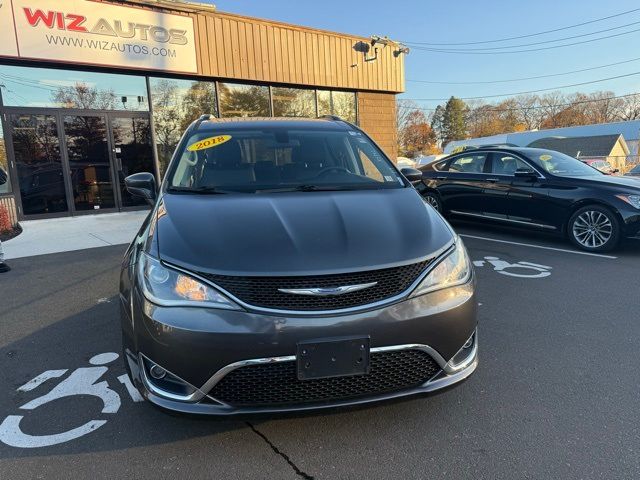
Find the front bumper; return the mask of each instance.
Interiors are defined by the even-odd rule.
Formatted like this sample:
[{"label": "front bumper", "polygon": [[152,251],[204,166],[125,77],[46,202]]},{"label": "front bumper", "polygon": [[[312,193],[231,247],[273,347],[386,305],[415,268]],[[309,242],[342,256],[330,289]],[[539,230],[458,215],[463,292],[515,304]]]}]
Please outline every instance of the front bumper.
[{"label": "front bumper", "polygon": [[640,211],[623,202],[619,202],[622,204],[618,209],[618,211],[623,221],[622,228],[623,226],[623,235],[626,237],[635,237],[640,236]]},{"label": "front bumper", "polygon": [[[467,378],[477,367],[476,303],[473,279],[468,284],[431,293],[379,309],[338,316],[288,317],[246,312],[187,308],[162,308],[149,303],[135,290],[131,302],[122,302],[122,316],[125,354],[132,379],[143,395],[151,402],[163,408],[187,413],[230,414],[304,410],[358,404],[435,391],[451,386]],[[304,340],[369,334],[372,354],[393,350],[417,350],[427,353],[438,366],[438,372],[423,383],[406,388],[350,398],[311,403],[275,405],[233,405],[215,398],[210,392],[224,377],[236,369],[255,364],[294,362],[297,342]],[[168,391],[149,375],[149,365],[157,364],[189,387],[183,392]],[[473,343],[461,350],[471,337]]]}]

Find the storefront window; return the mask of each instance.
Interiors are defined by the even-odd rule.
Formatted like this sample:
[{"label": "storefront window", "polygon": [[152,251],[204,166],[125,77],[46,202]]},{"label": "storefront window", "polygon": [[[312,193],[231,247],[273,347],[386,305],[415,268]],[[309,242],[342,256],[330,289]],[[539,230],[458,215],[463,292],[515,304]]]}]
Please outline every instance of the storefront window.
[{"label": "storefront window", "polygon": [[332,115],[331,100],[331,91],[317,90],[318,114],[319,116],[328,115]]},{"label": "storefront window", "polygon": [[220,107],[222,117],[266,117],[270,115],[269,98],[269,89],[265,86],[260,86],[224,83],[219,83],[218,88]]},{"label": "storefront window", "polygon": [[10,178],[8,166],[8,162],[3,132],[2,123],[0,118],[0,169],[4,172],[0,172],[0,178],[4,178],[6,175],[6,183],[2,184],[0,180],[0,194],[10,193],[11,189]]},{"label": "storefront window", "polygon": [[150,85],[153,110],[155,132],[161,175],[163,175],[180,138],[190,123],[203,114],[211,113],[217,116],[215,83],[209,82],[155,78],[150,78]]},{"label": "storefront window", "polygon": [[317,92],[318,100],[318,113],[320,116],[325,115],[336,115],[345,120],[352,123],[356,123],[357,119],[356,108],[356,94],[351,92],[330,91],[320,90]]},{"label": "storefront window", "polygon": [[356,123],[356,98],[355,93],[349,92],[342,92],[332,91],[333,114],[338,116],[347,121],[352,123]]},{"label": "storefront window", "polygon": [[272,87],[272,96],[274,116],[285,117],[316,117],[316,108],[314,91],[296,88]]},{"label": "storefront window", "polygon": [[70,108],[88,110],[113,110],[148,111],[148,103],[145,78],[141,77],[90,72],[20,67],[0,65],[0,84],[6,85],[3,89],[3,102],[5,106],[52,108]]}]

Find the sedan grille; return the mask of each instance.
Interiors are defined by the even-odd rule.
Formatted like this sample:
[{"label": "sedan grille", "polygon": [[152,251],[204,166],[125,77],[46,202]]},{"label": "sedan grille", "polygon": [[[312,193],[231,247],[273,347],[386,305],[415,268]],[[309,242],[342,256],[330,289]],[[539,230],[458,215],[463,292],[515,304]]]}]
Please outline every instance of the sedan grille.
[{"label": "sedan grille", "polygon": [[421,350],[399,350],[385,352],[371,353],[370,362],[370,373],[363,375],[336,377],[300,381],[297,377],[296,361],[291,361],[253,365],[237,368],[226,375],[209,393],[211,397],[236,407],[292,406],[327,403],[373,396],[400,391],[417,387],[427,382],[440,371],[440,367],[429,354]]},{"label": "sedan grille", "polygon": [[[424,271],[432,260],[427,260],[422,262],[391,268],[342,274],[311,276],[241,277],[200,273],[200,275],[214,283],[245,303],[252,306],[279,310],[304,311],[316,311],[335,310],[356,307],[370,304],[394,297],[407,290]],[[286,293],[279,290],[329,288],[375,283],[376,284],[368,288],[339,295],[317,296]]]}]

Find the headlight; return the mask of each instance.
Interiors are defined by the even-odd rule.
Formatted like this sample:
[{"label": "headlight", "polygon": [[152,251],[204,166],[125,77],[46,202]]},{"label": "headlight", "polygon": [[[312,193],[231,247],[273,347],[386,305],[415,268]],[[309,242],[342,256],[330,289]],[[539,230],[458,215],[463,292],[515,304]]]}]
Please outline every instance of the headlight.
[{"label": "headlight", "polygon": [[631,195],[616,195],[616,197],[626,202],[634,207],[638,209],[640,209],[640,195],[633,194]]},{"label": "headlight", "polygon": [[152,303],[163,306],[195,306],[228,309],[240,309],[237,305],[213,288],[192,277],[165,267],[156,259],[143,252],[139,259],[138,271],[145,297]]},{"label": "headlight", "polygon": [[444,288],[451,287],[463,284],[469,280],[472,270],[471,263],[465,248],[461,239],[457,236],[455,244],[455,248],[443,259],[435,266],[418,286],[412,296],[416,296]]}]

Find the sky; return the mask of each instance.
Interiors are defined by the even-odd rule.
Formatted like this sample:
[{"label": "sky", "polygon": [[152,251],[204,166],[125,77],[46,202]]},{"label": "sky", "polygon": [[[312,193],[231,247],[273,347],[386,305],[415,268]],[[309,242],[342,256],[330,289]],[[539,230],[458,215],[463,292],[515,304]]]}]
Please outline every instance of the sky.
[{"label": "sky", "polygon": [[[537,0],[533,2],[497,0],[397,0],[393,3],[386,0],[351,1],[347,0],[198,0],[215,4],[218,10],[362,36],[381,35],[402,42],[450,43],[477,42],[530,34],[564,27],[640,8],[638,0]],[[399,98],[414,99],[431,99],[496,95],[529,91],[598,80],[640,71],[640,10],[622,16],[548,34],[499,43],[436,48],[482,48],[539,42],[603,31],[598,34],[552,43],[516,48],[522,50],[576,42],[638,30],[632,33],[578,45],[539,51],[504,54],[456,54],[412,49],[406,59],[406,92]],[[564,93],[610,90],[619,95],[640,91],[640,74],[594,84],[560,89]],[[490,83],[478,85],[455,85],[447,82],[492,81],[562,73],[635,59],[639,60],[595,70],[554,77],[505,83]],[[432,108],[443,102],[430,100],[417,102],[424,108]],[[417,83],[410,80],[446,82],[442,84]],[[633,23],[624,28],[609,29]],[[500,100],[508,97],[488,99]]]}]

